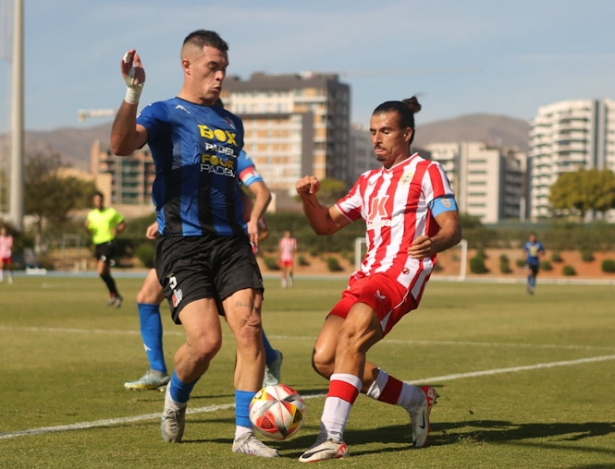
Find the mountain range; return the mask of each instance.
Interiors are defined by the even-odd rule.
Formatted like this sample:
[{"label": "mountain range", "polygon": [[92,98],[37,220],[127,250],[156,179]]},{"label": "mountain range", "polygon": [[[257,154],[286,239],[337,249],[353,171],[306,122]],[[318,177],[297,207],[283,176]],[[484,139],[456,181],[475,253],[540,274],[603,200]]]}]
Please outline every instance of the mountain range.
[{"label": "mountain range", "polygon": [[[421,147],[433,142],[482,141],[496,145],[517,147],[522,151],[527,151],[529,147],[529,123],[524,120],[507,116],[486,114],[472,114],[450,119],[438,121],[422,125],[417,124],[416,135],[414,146]],[[84,128],[74,127],[57,129],[49,131],[25,131],[25,149],[26,155],[33,155],[39,153],[60,153],[64,161],[79,169],[90,170],[90,150],[93,143],[98,139],[105,148],[109,143],[111,123],[101,125]],[[1,148],[6,148],[6,135],[0,135]]]}]

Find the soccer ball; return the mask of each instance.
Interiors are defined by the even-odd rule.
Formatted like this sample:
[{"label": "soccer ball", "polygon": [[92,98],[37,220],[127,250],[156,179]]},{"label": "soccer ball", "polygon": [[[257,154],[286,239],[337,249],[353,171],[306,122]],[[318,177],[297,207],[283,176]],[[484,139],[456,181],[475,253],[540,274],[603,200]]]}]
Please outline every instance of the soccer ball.
[{"label": "soccer ball", "polygon": [[254,397],[251,402],[249,416],[255,430],[261,435],[274,440],[283,440],[288,438],[295,434],[301,427],[305,418],[305,404],[302,398],[298,392],[289,386],[282,384],[276,384],[261,389]]}]

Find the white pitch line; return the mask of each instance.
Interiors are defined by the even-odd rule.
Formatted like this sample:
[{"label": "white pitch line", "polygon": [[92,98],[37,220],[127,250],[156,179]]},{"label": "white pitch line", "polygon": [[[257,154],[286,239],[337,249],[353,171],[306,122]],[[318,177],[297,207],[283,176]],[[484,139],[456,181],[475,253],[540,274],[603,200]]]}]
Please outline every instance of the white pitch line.
[{"label": "white pitch line", "polygon": [[[576,345],[554,344],[536,344],[520,343],[490,342],[454,341],[405,340],[391,339],[387,338],[382,344],[401,344],[412,345],[443,346],[447,345],[454,346],[500,347],[509,348],[526,348],[549,349],[580,350],[615,350],[615,347],[609,346]],[[141,334],[138,330],[91,329],[63,328],[35,327],[26,327],[0,326],[0,331],[14,332],[17,331],[40,333],[97,334],[134,335]],[[315,341],[316,337],[306,336],[267,335],[271,339],[299,341]],[[179,331],[164,331],[164,336],[185,336],[184,330]],[[225,337],[232,337],[232,334],[224,334]]]},{"label": "white pitch line", "polygon": [[[613,360],[615,360],[615,355],[607,355],[609,356],[593,357],[581,359],[514,367],[455,374],[426,378],[418,380],[406,381],[410,384],[417,384],[429,382],[434,384],[439,382],[459,379],[493,375],[498,374],[535,370],[539,369],[550,368]],[[43,427],[21,431],[7,432],[0,433],[0,440],[19,437],[93,428],[110,426],[149,420],[160,419],[160,413],[140,415],[139,416],[99,420],[91,422],[83,422],[70,425],[66,425],[50,427]],[[234,404],[223,404],[219,405],[187,409],[186,414],[209,413],[234,407]],[[315,394],[303,396],[304,399],[309,399],[326,396],[324,394]]]},{"label": "white pitch line", "polygon": [[419,380],[408,381],[409,384],[415,384],[429,382],[439,382],[459,379],[493,375],[507,373],[525,371],[531,371],[539,369],[567,366],[604,361],[615,360],[615,355],[607,355],[609,356],[593,357],[581,359],[530,365],[481,371],[456,374],[432,377]]}]

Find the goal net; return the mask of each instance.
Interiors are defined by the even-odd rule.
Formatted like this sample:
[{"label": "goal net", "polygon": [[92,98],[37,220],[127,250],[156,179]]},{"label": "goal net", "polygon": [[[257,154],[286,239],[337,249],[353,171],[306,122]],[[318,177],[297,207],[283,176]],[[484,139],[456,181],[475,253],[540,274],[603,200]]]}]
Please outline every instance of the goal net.
[{"label": "goal net", "polygon": [[[436,267],[433,273],[433,277],[437,277],[445,279],[458,280],[462,281],[466,279],[467,263],[467,240],[461,240],[459,244],[449,249],[438,254]],[[355,238],[355,269],[359,270],[366,253],[366,241],[364,237]]]}]

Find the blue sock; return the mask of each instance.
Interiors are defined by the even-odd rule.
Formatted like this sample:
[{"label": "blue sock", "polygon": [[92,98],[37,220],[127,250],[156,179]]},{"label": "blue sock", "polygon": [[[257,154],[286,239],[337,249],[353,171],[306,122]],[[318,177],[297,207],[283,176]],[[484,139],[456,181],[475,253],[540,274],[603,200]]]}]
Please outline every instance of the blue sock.
[{"label": "blue sock", "polygon": [[198,381],[198,379],[191,383],[184,383],[179,379],[174,371],[172,375],[170,383],[171,387],[170,390],[171,397],[175,402],[180,403],[186,403],[189,399],[193,388]]},{"label": "blue sock", "polygon": [[147,357],[150,365],[150,369],[164,373],[167,373],[167,370],[164,358],[162,338],[162,324],[160,314],[160,309],[158,304],[137,303],[140,322],[140,330]]},{"label": "blue sock", "polygon": [[532,276],[531,281],[531,283],[530,281],[532,287],[535,287],[536,283],[536,277]]},{"label": "blue sock", "polygon": [[251,428],[252,424],[249,417],[249,407],[252,400],[256,393],[257,392],[243,391],[235,390],[235,411],[236,425]]},{"label": "blue sock", "polygon": [[262,331],[262,335],[265,353],[265,360],[267,365],[271,364],[277,358],[277,354],[269,342],[264,330],[264,328]]}]

